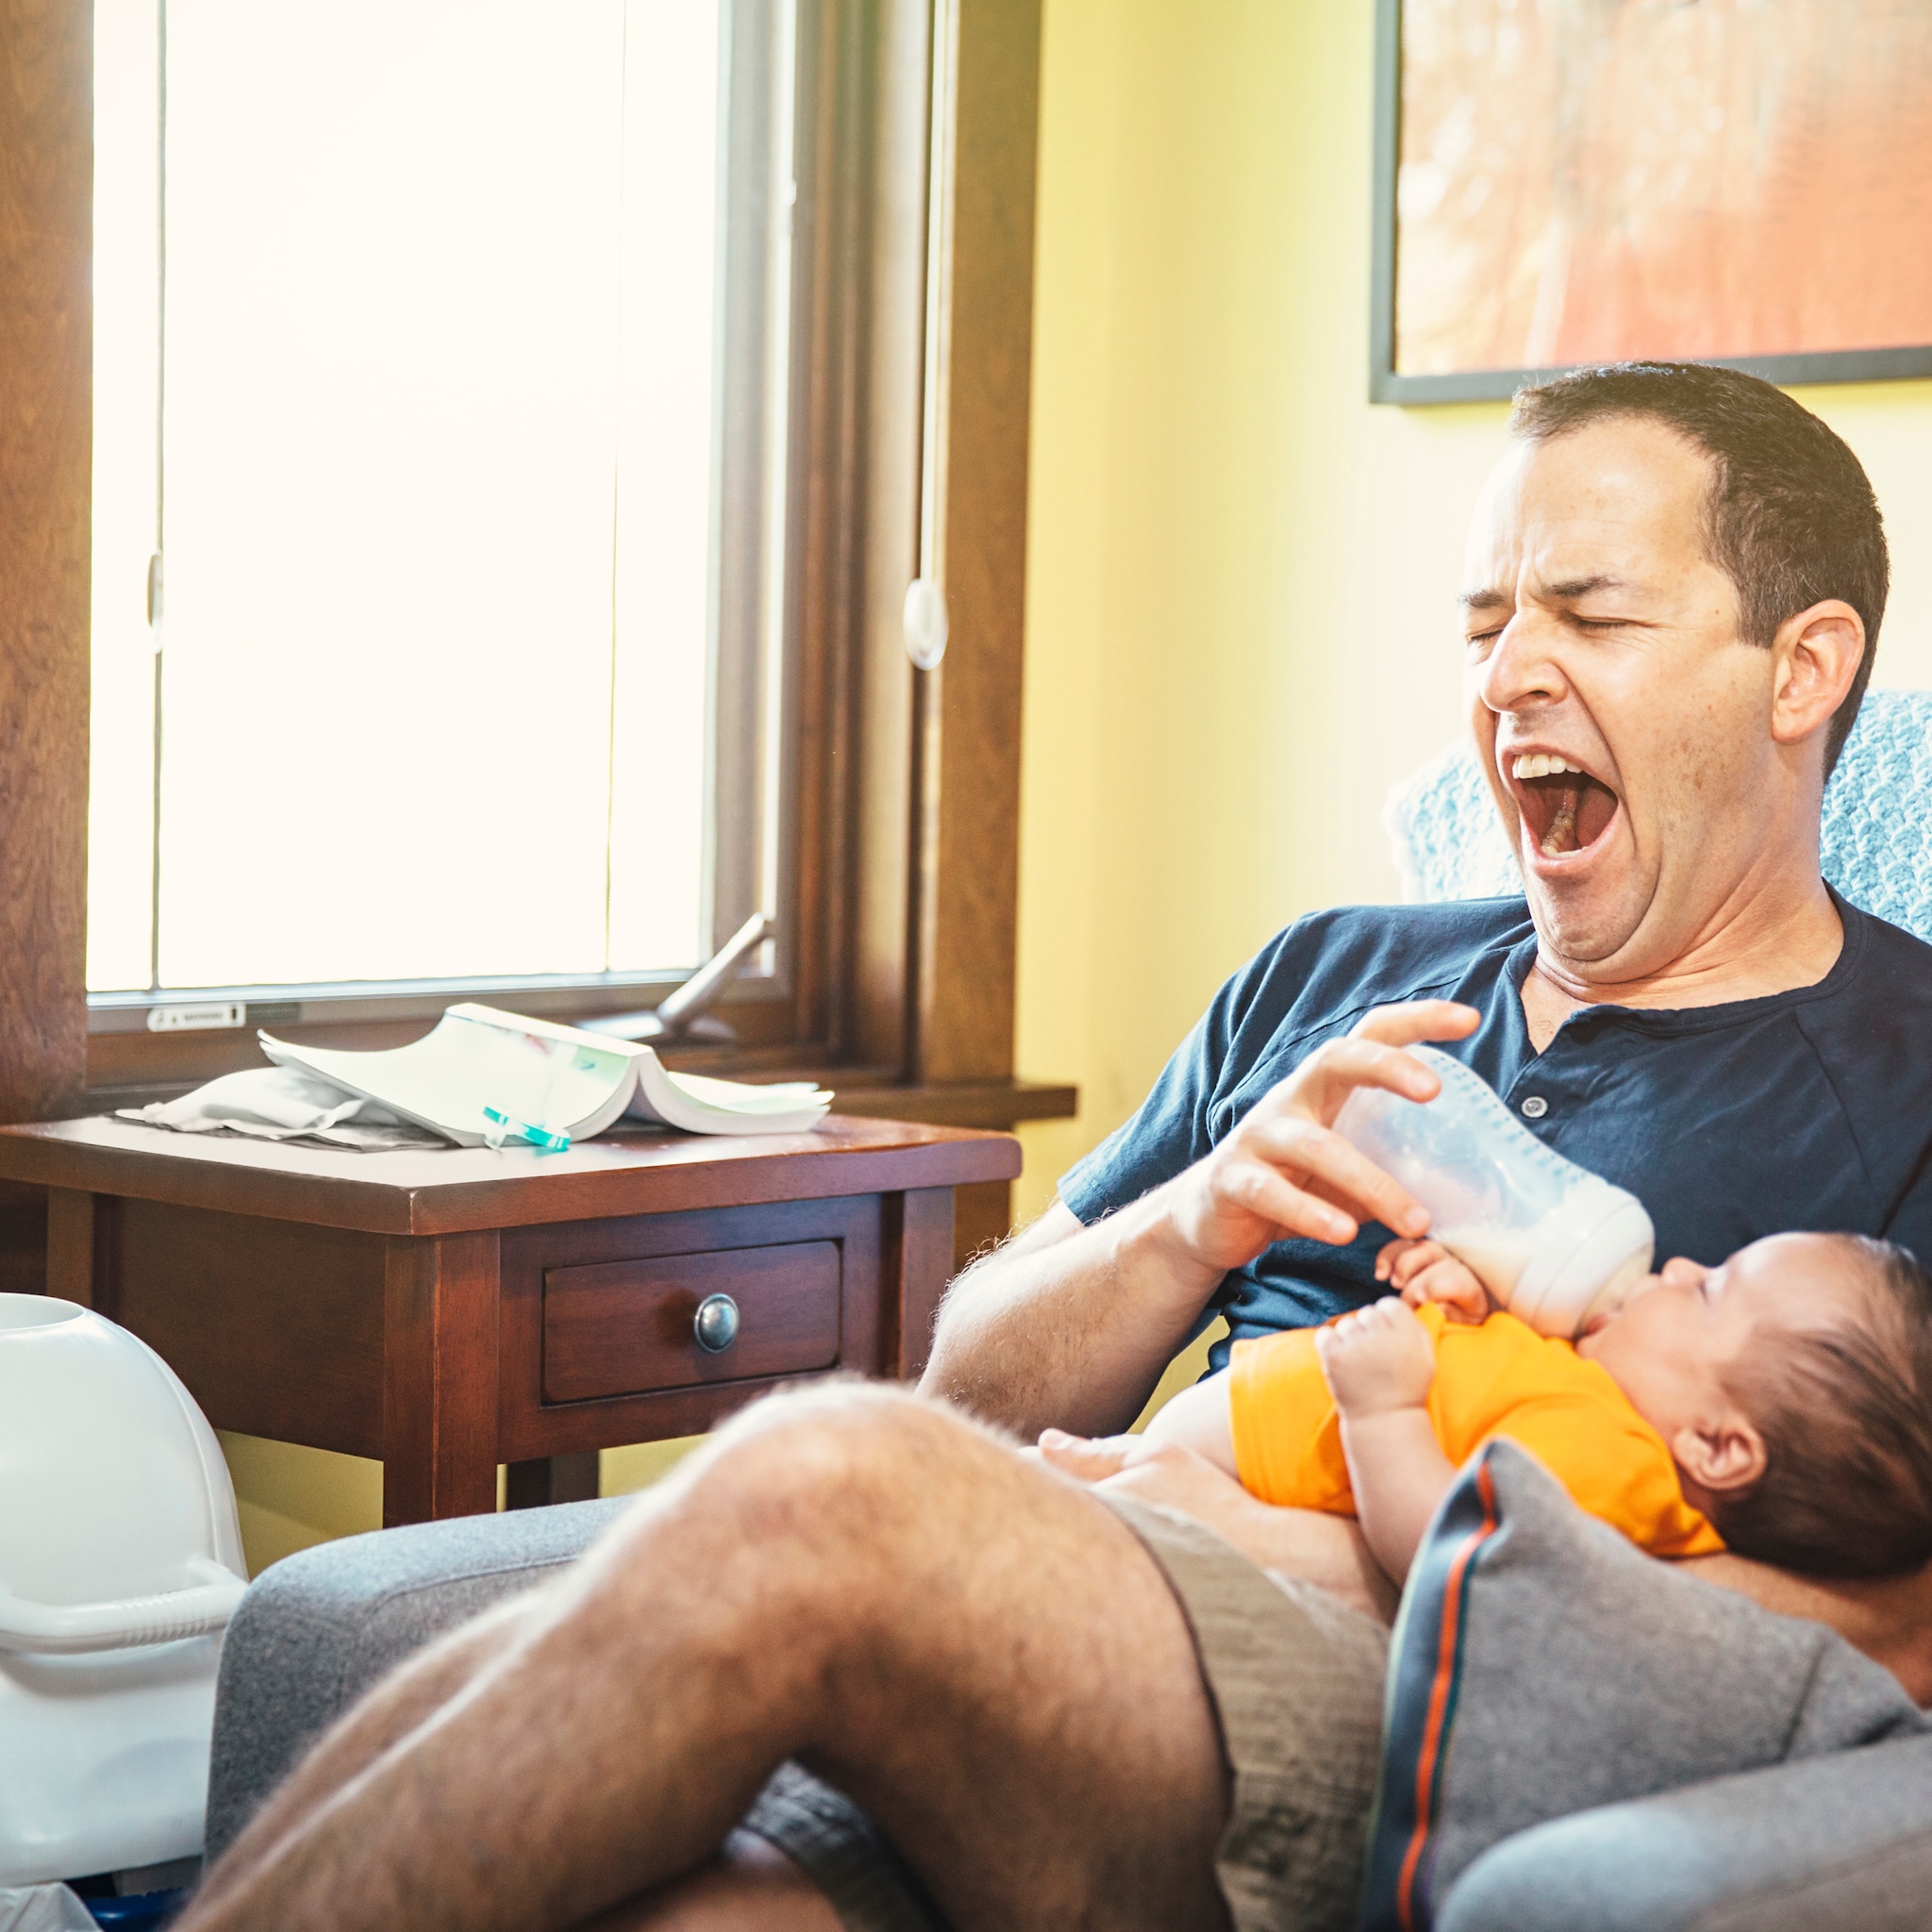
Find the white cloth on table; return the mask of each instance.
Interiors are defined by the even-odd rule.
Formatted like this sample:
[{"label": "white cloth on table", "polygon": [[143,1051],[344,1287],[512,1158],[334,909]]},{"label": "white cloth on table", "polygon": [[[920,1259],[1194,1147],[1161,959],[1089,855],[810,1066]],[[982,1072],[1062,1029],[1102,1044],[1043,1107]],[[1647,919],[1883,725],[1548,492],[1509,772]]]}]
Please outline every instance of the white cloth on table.
[{"label": "white cloth on table", "polygon": [[232,1132],[271,1141],[304,1140],[363,1151],[446,1146],[445,1139],[403,1119],[388,1109],[302,1069],[272,1066],[224,1075],[174,1101],[119,1110],[120,1117],[178,1131],[196,1133]]}]

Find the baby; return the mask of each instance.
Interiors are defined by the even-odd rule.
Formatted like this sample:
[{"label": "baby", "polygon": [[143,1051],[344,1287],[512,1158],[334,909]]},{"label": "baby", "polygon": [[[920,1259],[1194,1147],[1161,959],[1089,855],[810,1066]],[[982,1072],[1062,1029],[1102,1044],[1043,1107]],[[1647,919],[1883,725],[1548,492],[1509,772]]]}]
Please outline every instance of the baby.
[{"label": "baby", "polygon": [[1545,1339],[1491,1305],[1480,1282],[1431,1241],[1392,1241],[1378,1257],[1377,1275],[1403,1291],[1323,1326],[1235,1344],[1230,1366],[1168,1404],[1148,1432],[1205,1454],[1265,1501],[1356,1515],[1374,1557],[1399,1585],[1457,1469],[1487,1439],[1506,1436],[1535,1455],[1583,1507],[1659,1557],[1683,1557],[1724,1549],[1812,1576],[1867,1576],[1905,1571],[1932,1561],[1932,1277],[1907,1250],[1858,1236],[1788,1234],[1755,1241],[1714,1268],[1674,1258],[1574,1343]]}]

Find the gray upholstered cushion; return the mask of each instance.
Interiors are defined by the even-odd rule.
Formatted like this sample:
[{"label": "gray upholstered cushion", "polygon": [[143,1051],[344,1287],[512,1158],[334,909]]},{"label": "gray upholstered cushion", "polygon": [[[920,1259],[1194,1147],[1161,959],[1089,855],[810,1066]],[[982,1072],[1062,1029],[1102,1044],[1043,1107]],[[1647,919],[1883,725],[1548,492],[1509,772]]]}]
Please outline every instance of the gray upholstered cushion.
[{"label": "gray upholstered cushion", "polygon": [[1543,1468],[1512,1443],[1495,1441],[1470,1460],[1438,1514],[1411,1572],[1391,1652],[1383,1780],[1371,1846],[1366,1925],[1377,1932],[1421,1924],[1448,1902],[1459,1877],[1489,1849],[1550,1821],[1770,1766],[1829,1759],[1824,1774],[1895,1739],[1932,1751],[1932,1728],[1890,1675],[1819,1624],[1770,1614],[1747,1599],[1648,1558],[1616,1532],[1582,1513]]},{"label": "gray upholstered cushion", "polygon": [[217,1857],[313,1740],[369,1685],[432,1638],[568,1563],[625,1507],[622,1497],[397,1528],[325,1544],[275,1564],[252,1584],[225,1641],[217,1695],[207,1832],[207,1856]]},{"label": "gray upholstered cushion", "polygon": [[1521,1833],[1477,1858],[1452,1890],[1437,1932],[1918,1932],[1932,1920],[1932,1738],[1914,1738],[1715,1780],[1683,1791],[1589,1811]]}]

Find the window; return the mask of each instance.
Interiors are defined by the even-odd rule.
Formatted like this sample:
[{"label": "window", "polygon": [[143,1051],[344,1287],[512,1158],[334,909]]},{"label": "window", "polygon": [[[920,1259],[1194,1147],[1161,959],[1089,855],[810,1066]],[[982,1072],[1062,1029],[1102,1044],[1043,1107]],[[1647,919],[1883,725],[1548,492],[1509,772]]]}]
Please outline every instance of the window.
[{"label": "window", "polygon": [[[332,381],[351,412],[366,398],[342,374],[351,337],[315,326],[277,359],[226,308],[262,314],[283,280],[307,274],[340,311],[357,291],[275,232],[302,218],[346,261],[346,234],[389,237],[366,279],[401,295],[416,246],[449,248],[459,223],[529,235],[557,260],[583,206],[529,220],[534,189],[594,199],[594,170],[552,165],[589,143],[589,108],[553,117],[565,80],[590,99],[593,66],[552,58],[530,36],[605,25],[622,169],[706,92],[641,62],[652,32],[717,20],[680,44],[711,66],[708,466],[674,495],[705,532],[704,719],[694,886],[663,890],[706,952],[756,909],[774,913],[779,936],[731,993],[734,1046],[676,1045],[675,1062],[753,1076],[808,1072],[832,1081],[846,1109],[994,1126],[1069,1108],[1071,1094],[1011,1080],[1011,1014],[1039,0],[479,0],[304,1],[53,0],[14,21],[0,143],[0,272],[11,352],[0,360],[0,471],[13,487],[0,561],[0,803],[1,1119],[38,1119],[151,1100],[252,1063],[256,1024],[329,1044],[389,1044],[418,1035],[456,990],[448,979],[282,980],[225,989],[246,1023],[204,1032],[149,1028],[229,974],[325,970],[262,957],[275,918],[329,943],[387,890],[401,909],[364,922],[391,956],[331,961],[325,971],[396,974],[430,963],[446,934],[415,911],[455,874],[472,886],[451,919],[484,906],[504,1005],[567,1017],[654,1004],[684,970],[619,934],[625,828],[668,866],[665,828],[620,798],[625,784],[663,787],[670,693],[625,686],[625,649],[660,650],[671,576],[621,569],[626,480],[657,446],[620,411],[601,520],[601,741],[557,742],[563,610],[591,593],[548,579],[507,674],[484,660],[539,527],[559,525],[568,477],[512,469],[495,497],[458,463],[406,491],[387,417],[334,494],[288,456],[297,428],[325,447],[339,425],[315,398]],[[583,373],[557,334],[533,404],[524,371],[490,366],[474,409],[447,414],[490,461],[513,428],[543,431]],[[185,411],[196,353],[203,390],[248,391],[202,475],[204,530],[233,522],[279,548],[274,573],[247,549],[196,565]],[[202,159],[205,247],[221,242],[232,284],[191,328],[188,105],[195,97],[231,127],[226,150]],[[901,611],[922,561],[945,586],[954,643],[937,672],[908,662]],[[193,879],[240,941],[224,958],[171,956],[171,894]],[[449,205],[397,178],[369,186],[372,100],[391,103],[391,152],[425,156]],[[345,589],[378,556],[421,556],[453,530],[457,556],[420,591]],[[230,723],[188,740],[192,610],[233,625],[198,677]],[[161,863],[154,867],[156,658],[143,596],[158,533],[166,548],[160,631]],[[362,793],[389,801],[354,861],[314,862],[320,821],[349,818]],[[592,897],[563,966],[545,896],[588,874]],[[306,43],[242,75],[234,50],[305,25],[341,38],[334,55]],[[506,687],[519,714],[507,763],[474,724]],[[400,713],[412,675],[432,705],[401,745],[360,734]],[[618,200],[618,300],[630,306],[640,230]],[[308,145],[339,157],[310,190],[272,197]],[[365,362],[389,344],[380,298],[364,291]],[[461,211],[473,171],[501,187],[501,209]],[[434,391],[456,341],[418,353],[417,381]],[[437,641],[449,675],[425,678],[402,655]],[[640,130],[640,88],[675,94],[662,120]],[[476,270],[475,286],[523,305],[539,292]],[[174,791],[203,785],[199,850]],[[297,638],[278,661],[242,655],[248,638]],[[363,212],[317,213],[361,178]],[[574,786],[606,788],[606,816],[572,804]],[[628,740],[613,727],[628,696],[643,716]],[[443,490],[473,505],[467,525],[445,512]],[[158,221],[166,153],[173,228]],[[425,405],[402,383],[397,418]]]},{"label": "window", "polygon": [[791,0],[96,0],[95,20],[95,409],[88,979],[97,1029],[145,1025],[150,1008],[221,991],[291,1001],[356,991],[401,999],[457,982],[614,989],[609,1004],[642,1004],[635,983],[690,970],[751,911],[784,909],[791,268],[795,34]]}]

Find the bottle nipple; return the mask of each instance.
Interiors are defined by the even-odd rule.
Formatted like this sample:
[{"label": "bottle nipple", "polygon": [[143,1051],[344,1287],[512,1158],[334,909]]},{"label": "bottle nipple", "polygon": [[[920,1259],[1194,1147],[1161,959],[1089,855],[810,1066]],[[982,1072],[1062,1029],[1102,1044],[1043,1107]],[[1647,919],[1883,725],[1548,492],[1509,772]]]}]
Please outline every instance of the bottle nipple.
[{"label": "bottle nipple", "polygon": [[1588,1305],[1574,1332],[1579,1337],[1589,1332],[1592,1323],[1599,1318],[1613,1315],[1621,1309],[1638,1285],[1648,1275],[1651,1251],[1646,1248],[1633,1252],[1612,1273]]}]

